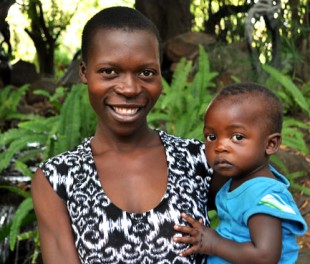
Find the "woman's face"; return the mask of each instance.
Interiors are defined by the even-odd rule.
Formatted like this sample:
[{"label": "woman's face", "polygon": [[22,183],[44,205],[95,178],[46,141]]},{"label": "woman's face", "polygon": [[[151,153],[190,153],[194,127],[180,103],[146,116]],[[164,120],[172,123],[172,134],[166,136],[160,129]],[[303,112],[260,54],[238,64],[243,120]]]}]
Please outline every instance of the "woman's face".
[{"label": "woman's face", "polygon": [[99,126],[105,131],[108,130],[112,132],[124,135],[132,133],[138,129],[147,126],[146,117],[156,102],[162,91],[162,84],[160,66],[160,57],[157,39],[151,33],[141,30],[128,31],[124,30],[106,29],[99,29],[95,34],[89,47],[87,62],[82,63],[80,71],[80,75],[83,82],[88,85],[89,95],[90,101],[98,117]]}]

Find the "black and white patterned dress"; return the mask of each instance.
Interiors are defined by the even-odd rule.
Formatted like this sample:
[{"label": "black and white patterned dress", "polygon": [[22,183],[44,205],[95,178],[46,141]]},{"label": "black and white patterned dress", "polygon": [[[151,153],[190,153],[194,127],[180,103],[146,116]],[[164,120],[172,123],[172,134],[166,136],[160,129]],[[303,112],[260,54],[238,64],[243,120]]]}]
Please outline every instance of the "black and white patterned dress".
[{"label": "black and white patterned dress", "polygon": [[75,149],[61,154],[48,160],[40,166],[55,191],[65,202],[71,219],[75,242],[81,262],[87,264],[107,263],[111,264],[128,263],[142,264],[155,263],[203,263],[204,256],[181,257],[177,255],[185,249],[186,245],[172,242],[171,238],[177,234],[173,229],[173,224],[185,224],[181,218],[181,212],[185,212],[197,219],[202,218],[205,224],[209,225],[209,220],[207,216],[207,196],[211,179],[204,154],[204,145],[197,140],[183,139],[169,135],[162,131],[158,131],[166,152],[168,168],[168,180],[166,192],[158,206],[146,213],[129,213],[120,209],[113,204],[105,194],[98,177],[90,144],[91,138],[87,139]]}]

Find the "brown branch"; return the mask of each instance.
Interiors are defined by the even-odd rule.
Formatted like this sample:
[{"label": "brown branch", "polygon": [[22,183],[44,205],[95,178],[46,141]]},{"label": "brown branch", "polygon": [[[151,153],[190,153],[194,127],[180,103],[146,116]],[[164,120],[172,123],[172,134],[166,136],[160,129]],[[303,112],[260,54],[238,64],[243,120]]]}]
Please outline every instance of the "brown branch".
[{"label": "brown branch", "polygon": [[208,20],[204,22],[205,32],[211,34],[215,35],[215,26],[219,24],[222,18],[227,17],[234,14],[241,13],[245,13],[254,5],[252,4],[244,4],[242,5],[237,6],[231,5],[225,5],[220,8],[216,13],[212,14],[210,14],[210,16]]},{"label": "brown branch", "polygon": [[55,40],[51,34],[50,33],[46,25],[44,18],[44,14],[42,5],[41,1],[38,1],[39,13],[38,18],[39,16],[39,22],[45,36],[49,44],[50,43],[51,43],[55,41]]}]

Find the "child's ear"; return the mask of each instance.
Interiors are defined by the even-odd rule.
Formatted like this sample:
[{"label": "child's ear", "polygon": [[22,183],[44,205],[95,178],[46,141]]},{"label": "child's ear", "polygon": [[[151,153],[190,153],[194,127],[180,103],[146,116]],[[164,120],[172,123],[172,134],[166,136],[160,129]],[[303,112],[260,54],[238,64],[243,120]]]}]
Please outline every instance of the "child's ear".
[{"label": "child's ear", "polygon": [[271,155],[277,152],[280,146],[282,141],[281,134],[279,133],[273,133],[268,136],[267,141],[266,150],[265,150],[267,155]]},{"label": "child's ear", "polygon": [[87,84],[86,71],[86,65],[84,61],[81,61],[80,64],[79,74],[81,79],[82,83]]}]

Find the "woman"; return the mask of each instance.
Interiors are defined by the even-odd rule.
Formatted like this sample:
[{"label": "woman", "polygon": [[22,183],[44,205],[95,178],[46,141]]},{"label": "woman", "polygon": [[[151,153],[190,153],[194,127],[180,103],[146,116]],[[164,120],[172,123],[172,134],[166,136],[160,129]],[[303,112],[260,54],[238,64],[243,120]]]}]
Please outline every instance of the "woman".
[{"label": "woman", "polygon": [[84,28],[82,38],[82,62],[80,68],[81,79],[88,87],[90,102],[97,115],[98,123],[94,136],[87,139],[75,149],[51,158],[42,164],[35,174],[32,183],[32,191],[35,210],[37,217],[43,258],[46,263],[201,263],[204,256],[194,255],[180,258],[179,253],[186,248],[185,244],[172,243],[172,237],[178,234],[173,229],[174,223],[185,224],[180,215],[183,211],[195,218],[203,219],[204,224],[209,224],[207,213],[207,198],[211,178],[209,174],[204,154],[204,145],[199,141],[174,137],[162,131],[151,129],[147,123],[147,116],[162,92],[160,63],[161,59],[161,44],[158,32],[153,23],[136,10],[125,7],[113,7],[101,11],[89,20]]}]

